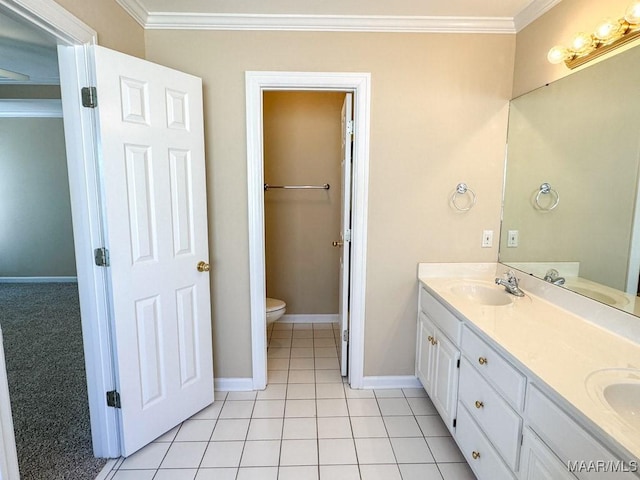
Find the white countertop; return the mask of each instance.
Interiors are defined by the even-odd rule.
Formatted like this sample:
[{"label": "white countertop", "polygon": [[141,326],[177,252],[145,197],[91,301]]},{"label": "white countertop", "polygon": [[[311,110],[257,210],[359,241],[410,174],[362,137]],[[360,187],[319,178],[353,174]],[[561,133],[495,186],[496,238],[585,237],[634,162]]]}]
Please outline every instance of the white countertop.
[{"label": "white countertop", "polygon": [[[478,329],[501,346],[508,353],[598,427],[609,435],[636,459],[640,458],[640,432],[633,430],[619,420],[613,412],[593,398],[588,390],[586,380],[593,373],[604,369],[619,368],[640,370],[640,344],[589,321],[576,314],[529,291],[521,284],[527,296],[519,298],[515,297],[513,304],[505,306],[492,306],[482,305],[454,294],[450,288],[465,279],[472,281],[485,281],[499,289],[504,288],[494,284],[496,264],[473,264],[470,269],[463,268],[462,264],[454,264],[453,269],[425,270],[420,264],[419,279],[429,289],[456,310]],[[437,276],[439,272],[450,276]]]}]

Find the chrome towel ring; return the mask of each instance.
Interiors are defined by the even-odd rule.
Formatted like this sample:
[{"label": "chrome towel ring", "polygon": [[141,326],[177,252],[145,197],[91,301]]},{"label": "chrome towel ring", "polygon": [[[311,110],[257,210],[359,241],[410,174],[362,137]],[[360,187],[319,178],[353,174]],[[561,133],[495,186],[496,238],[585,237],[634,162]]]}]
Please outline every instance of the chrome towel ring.
[{"label": "chrome towel ring", "polygon": [[[551,188],[550,184],[545,182],[541,185],[539,190],[535,198],[535,203],[538,208],[543,211],[551,211],[557,207],[560,199],[557,191]],[[553,203],[549,206],[544,206],[540,204],[541,195],[551,195],[555,197]]]},{"label": "chrome towel ring", "polygon": [[[476,203],[476,196],[474,192],[464,183],[459,183],[456,188],[451,197],[451,203],[456,210],[463,212],[469,211]],[[464,206],[460,206],[457,202],[461,196],[466,196],[467,193],[470,194],[470,201]]]}]

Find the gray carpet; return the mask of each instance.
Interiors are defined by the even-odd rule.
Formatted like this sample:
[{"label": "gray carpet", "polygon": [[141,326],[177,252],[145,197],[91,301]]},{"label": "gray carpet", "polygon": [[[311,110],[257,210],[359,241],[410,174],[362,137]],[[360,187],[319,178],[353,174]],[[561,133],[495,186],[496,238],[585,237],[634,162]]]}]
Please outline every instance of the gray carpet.
[{"label": "gray carpet", "polygon": [[3,333],[10,392],[20,471],[22,480],[58,479],[93,480],[107,461],[94,458],[92,451],[81,326],[77,285],[72,283],[49,283],[45,284],[0,284],[0,323]]}]

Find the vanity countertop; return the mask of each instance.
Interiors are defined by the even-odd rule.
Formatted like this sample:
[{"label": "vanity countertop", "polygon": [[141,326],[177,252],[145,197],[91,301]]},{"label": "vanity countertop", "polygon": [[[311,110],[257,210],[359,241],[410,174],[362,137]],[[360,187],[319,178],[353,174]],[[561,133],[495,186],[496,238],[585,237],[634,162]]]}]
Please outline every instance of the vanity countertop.
[{"label": "vanity countertop", "polygon": [[419,269],[419,279],[427,289],[448,304],[480,331],[500,345],[503,349],[614,440],[636,459],[640,458],[640,433],[624,423],[609,409],[597,400],[594,390],[590,386],[607,374],[606,369],[633,369],[640,372],[640,344],[621,336],[587,320],[558,305],[530,292],[524,287],[525,297],[513,297],[513,303],[505,306],[482,305],[451,292],[452,287],[466,281],[480,281],[494,284],[495,270],[477,268],[466,272],[459,265],[452,275],[439,277]]}]

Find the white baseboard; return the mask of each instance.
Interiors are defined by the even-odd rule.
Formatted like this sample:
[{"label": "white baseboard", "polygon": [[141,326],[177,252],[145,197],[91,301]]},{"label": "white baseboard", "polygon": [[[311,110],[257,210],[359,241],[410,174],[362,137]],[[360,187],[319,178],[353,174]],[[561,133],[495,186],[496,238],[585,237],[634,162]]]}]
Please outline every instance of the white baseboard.
[{"label": "white baseboard", "polygon": [[237,378],[214,378],[214,391],[222,391],[226,392],[231,391],[250,391],[254,390],[253,385],[253,379],[250,377],[241,377]]},{"label": "white baseboard", "polygon": [[44,276],[42,277],[0,277],[0,283],[77,283],[77,276]]},{"label": "white baseboard", "polygon": [[405,376],[363,376],[363,389],[379,389],[402,388],[422,388],[422,385],[416,376],[410,375]]},{"label": "white baseboard", "polygon": [[277,321],[283,323],[337,323],[339,320],[339,314],[285,314]]}]

